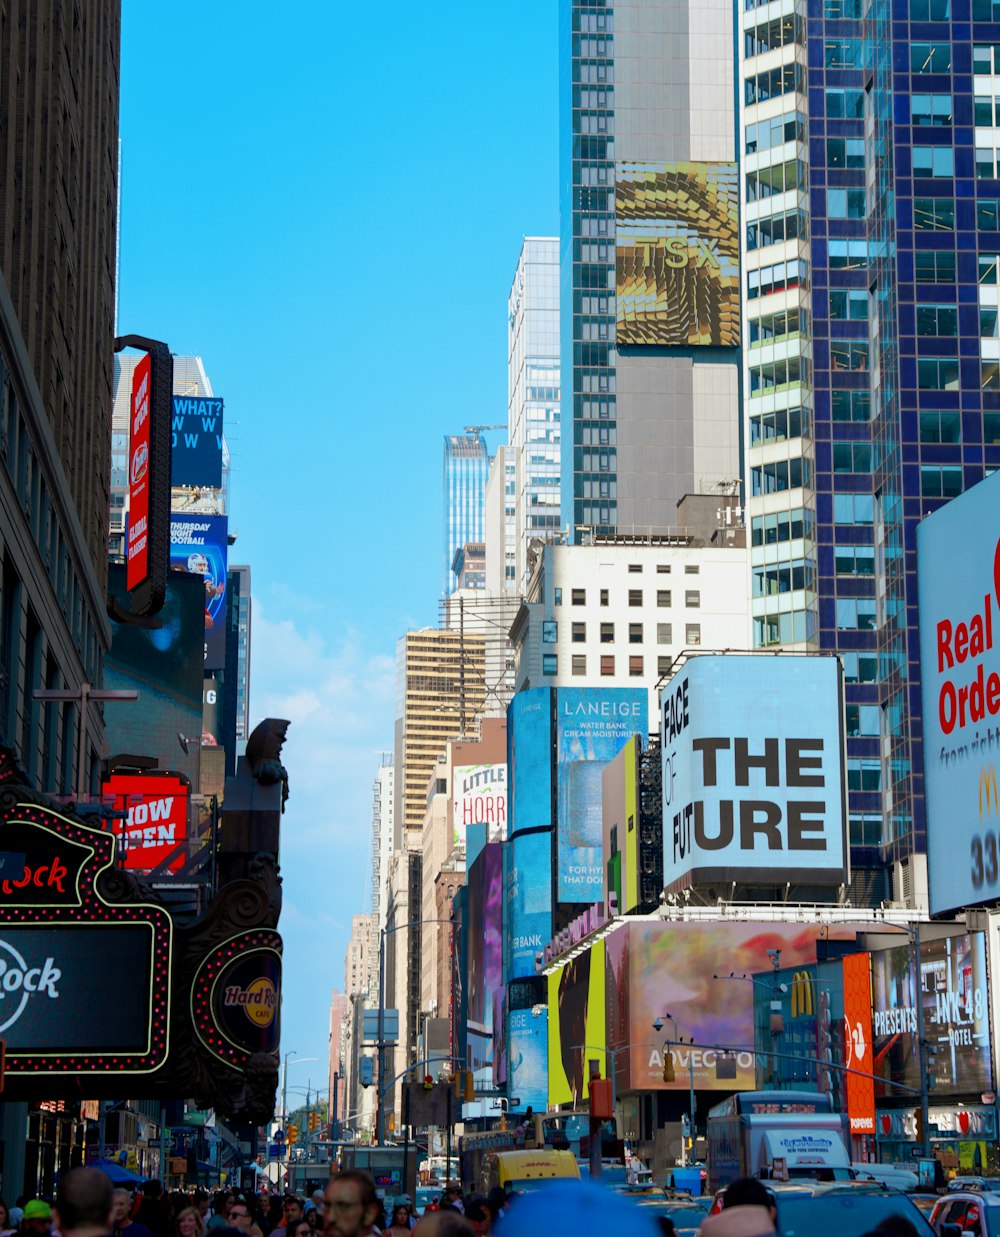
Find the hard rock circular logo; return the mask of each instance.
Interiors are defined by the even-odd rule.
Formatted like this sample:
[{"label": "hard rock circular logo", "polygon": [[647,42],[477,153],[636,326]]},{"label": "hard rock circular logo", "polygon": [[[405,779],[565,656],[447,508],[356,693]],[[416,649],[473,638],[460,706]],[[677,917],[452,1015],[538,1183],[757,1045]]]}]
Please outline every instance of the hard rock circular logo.
[{"label": "hard rock circular logo", "polygon": [[235,984],[227,986],[224,993],[224,1005],[229,1008],[241,1008],[249,1020],[257,1027],[268,1027],[273,1023],[277,1006],[277,992],[274,984],[268,977],[259,977],[245,987]]}]

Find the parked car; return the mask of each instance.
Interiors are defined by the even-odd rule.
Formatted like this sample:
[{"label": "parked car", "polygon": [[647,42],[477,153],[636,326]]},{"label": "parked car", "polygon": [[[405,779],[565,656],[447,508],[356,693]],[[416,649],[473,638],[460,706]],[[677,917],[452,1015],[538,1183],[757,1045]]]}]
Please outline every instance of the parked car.
[{"label": "parked car", "polygon": [[708,1198],[695,1198],[688,1194],[658,1190],[644,1190],[631,1194],[637,1206],[643,1214],[652,1218],[665,1217],[671,1219],[678,1237],[695,1237],[702,1222],[707,1214]]},{"label": "parked car", "polygon": [[935,1232],[942,1236],[946,1225],[954,1225],[961,1234],[970,1234],[974,1237],[1000,1237],[1000,1191],[966,1190],[952,1190],[940,1198],[931,1214],[930,1222]]},{"label": "parked car", "polygon": [[[924,1215],[904,1192],[870,1182],[815,1182],[800,1181],[784,1183],[770,1181],[766,1183],[777,1210],[777,1231],[780,1237],[816,1237],[816,1233],[830,1233],[840,1237],[861,1237],[890,1216],[898,1215],[910,1220],[920,1237],[932,1237],[936,1231],[939,1237],[961,1237],[962,1230],[953,1226],[935,1231]],[[721,1206],[721,1190],[713,1205],[713,1213]]]}]

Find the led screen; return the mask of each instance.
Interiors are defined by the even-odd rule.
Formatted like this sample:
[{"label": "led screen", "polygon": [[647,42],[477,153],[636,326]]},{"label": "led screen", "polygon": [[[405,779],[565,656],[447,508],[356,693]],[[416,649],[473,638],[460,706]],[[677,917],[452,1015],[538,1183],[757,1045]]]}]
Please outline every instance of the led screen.
[{"label": "led screen", "polygon": [[606,1073],[605,1032],[605,952],[603,940],[591,947],[548,976],[549,1043],[549,1107],[568,1103],[578,1108],[589,1095],[589,1059],[597,1058],[602,1078]]},{"label": "led screen", "polygon": [[616,167],[615,202],[617,288],[617,341],[620,346],[738,346],[740,342],[739,200],[737,167],[734,163],[654,162],[621,162]]},{"label": "led screen", "polygon": [[180,486],[218,488],[222,486],[223,399],[208,397],[174,396],[172,403],[172,484]]},{"label": "led screen", "polygon": [[535,959],[552,936],[551,864],[551,830],[512,836],[504,849],[505,874],[504,885],[505,907],[504,943],[506,952],[505,978],[509,980],[535,975]]},{"label": "led screen", "polygon": [[923,712],[923,764],[927,822],[927,848],[930,910],[934,915],[1000,897],[1000,800],[997,775],[1000,698],[1000,545],[996,513],[1000,508],[1000,475],[993,475],[921,522],[917,529],[918,598]]},{"label": "led screen", "polygon": [[223,516],[175,515],[171,519],[170,563],[172,569],[187,572],[202,578],[204,590],[204,670],[225,669],[227,560],[228,554],[228,519]]}]

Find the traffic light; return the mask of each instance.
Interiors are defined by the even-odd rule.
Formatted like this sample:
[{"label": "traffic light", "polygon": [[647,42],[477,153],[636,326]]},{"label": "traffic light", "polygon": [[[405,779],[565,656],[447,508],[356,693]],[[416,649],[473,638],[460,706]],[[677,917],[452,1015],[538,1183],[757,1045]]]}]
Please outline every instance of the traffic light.
[{"label": "traffic light", "polygon": [[474,1075],[473,1071],[461,1070],[455,1074],[455,1091],[457,1098],[469,1102],[473,1101],[475,1098]]},{"label": "traffic light", "polygon": [[675,1074],[673,1052],[667,1052],[664,1058],[662,1078],[664,1082],[671,1083],[675,1081]]},{"label": "traffic light", "polygon": [[311,1133],[317,1130],[321,1122],[321,1118],[319,1112],[311,1112],[309,1115],[308,1122],[309,1130]]},{"label": "traffic light", "polygon": [[429,1091],[433,1090],[434,1082],[432,1075],[428,1074],[425,1074],[423,1080],[422,1086],[425,1091]]},{"label": "traffic light", "polygon": [[293,1124],[289,1124],[286,1133],[286,1140],[288,1145],[291,1146],[297,1142],[299,1135],[299,1127]]}]

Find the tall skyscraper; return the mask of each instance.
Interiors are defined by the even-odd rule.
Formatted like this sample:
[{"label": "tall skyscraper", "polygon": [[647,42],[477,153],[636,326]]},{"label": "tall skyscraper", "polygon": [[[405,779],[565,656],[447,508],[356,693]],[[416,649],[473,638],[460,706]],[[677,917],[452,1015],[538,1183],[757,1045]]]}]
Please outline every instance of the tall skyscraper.
[{"label": "tall skyscraper", "polygon": [[479,434],[446,436],[444,440],[443,470],[444,514],[444,596],[449,595],[458,584],[453,568],[456,553],[469,543],[481,544],[484,540],[484,506],[490,459],[486,441]]},{"label": "tall skyscraper", "polygon": [[996,287],[1000,242],[994,100],[991,6],[972,0],[972,36],[950,19],[969,21],[968,0],[912,0],[897,11],[875,0],[863,21],[860,0],[814,0],[743,12],[742,71],[745,223],[748,512],[752,540],[754,643],[838,650],[846,670],[849,813],[856,896],[873,900],[913,893],[922,883],[909,857],[925,848],[915,570],[915,527],[922,517],[1000,465],[1000,390]]},{"label": "tall skyscraper", "polygon": [[[561,527],[560,460],[559,239],[529,237],[524,240],[508,301],[508,442],[505,458],[514,465],[514,564],[505,563],[505,585],[523,591],[528,581],[527,548],[531,539],[546,541],[557,536]],[[513,577],[506,574],[513,565]]]},{"label": "tall skyscraper", "polygon": [[562,519],[574,541],[586,527],[604,533],[657,533],[674,528],[677,503],[685,493],[706,493],[740,476],[738,215],[733,5],[720,0],[562,0],[560,153],[562,426]]}]

